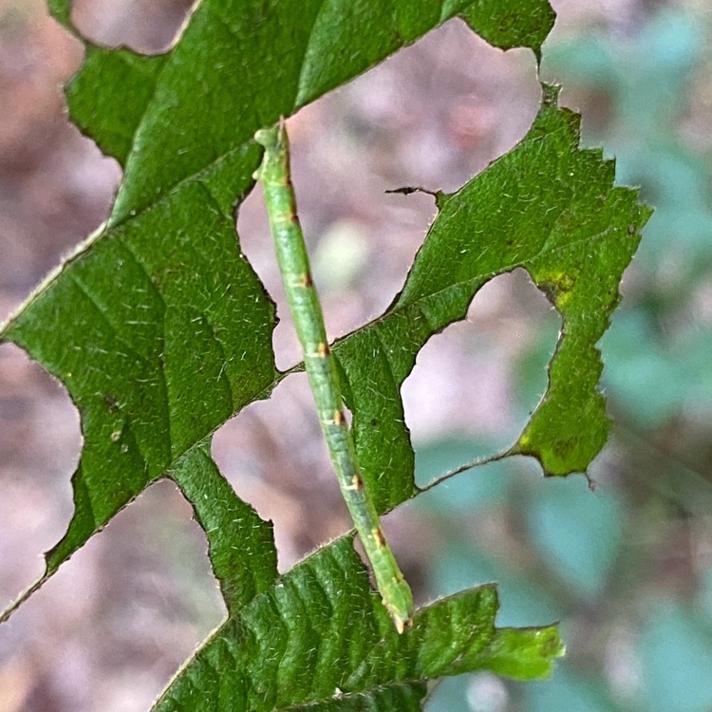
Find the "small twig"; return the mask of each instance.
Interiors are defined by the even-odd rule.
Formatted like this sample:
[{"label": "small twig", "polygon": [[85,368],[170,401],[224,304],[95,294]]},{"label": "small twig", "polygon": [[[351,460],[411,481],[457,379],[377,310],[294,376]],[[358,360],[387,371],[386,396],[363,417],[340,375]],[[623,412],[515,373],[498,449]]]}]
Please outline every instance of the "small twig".
[{"label": "small twig", "polygon": [[0,624],[5,623],[15,613],[17,609],[37,591],[40,589],[49,578],[50,574],[46,572],[18,596],[7,608],[0,612]]},{"label": "small twig", "polygon": [[406,196],[416,193],[423,193],[432,196],[435,200],[437,206],[439,209],[443,201],[447,196],[443,191],[434,191],[418,186],[404,186],[393,189],[389,189],[384,192],[387,194],[400,194]]},{"label": "small twig", "polygon": [[511,457],[520,454],[514,450],[514,445],[507,449],[490,455],[481,457],[447,472],[437,477],[425,486],[418,488],[420,494],[428,491],[448,480],[473,468],[479,467]]},{"label": "small twig", "polygon": [[437,191],[432,191],[428,189],[424,188],[420,186],[404,186],[398,188],[385,190],[385,194],[396,194],[409,195],[415,193],[424,193],[432,196],[437,198],[440,193]]}]

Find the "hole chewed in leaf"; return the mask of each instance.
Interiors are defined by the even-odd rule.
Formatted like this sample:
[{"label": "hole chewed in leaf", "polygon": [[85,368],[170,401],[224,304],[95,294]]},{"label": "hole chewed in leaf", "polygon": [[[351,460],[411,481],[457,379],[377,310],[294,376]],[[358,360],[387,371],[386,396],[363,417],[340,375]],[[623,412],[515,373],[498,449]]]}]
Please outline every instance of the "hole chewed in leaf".
[{"label": "hole chewed in leaf", "polygon": [[[533,57],[528,50],[500,51],[477,37],[461,22],[453,19],[412,46],[407,47],[336,92],[331,92],[310,104],[289,120],[293,181],[297,197],[300,220],[311,255],[315,283],[321,294],[328,334],[332,339],[354,330],[385,309],[399,288],[436,210],[431,196],[418,194],[405,197],[385,192],[406,185],[424,184],[435,189],[453,190],[519,141],[529,127],[537,109],[541,93]],[[276,267],[260,190],[258,186],[239,207],[238,224],[241,248],[278,304],[279,322],[273,335],[278,368],[289,368],[301,358]]]},{"label": "hole chewed in leaf", "polygon": [[273,522],[281,572],[286,571],[297,561],[325,540],[339,535],[349,528],[349,522],[323,443],[305,373],[292,375],[277,386],[269,400],[251,403],[237,417],[230,420],[214,434],[212,448],[214,459],[241,498],[251,503],[262,518]]},{"label": "hole chewed in leaf", "polygon": [[[255,3],[261,23],[227,22],[207,3],[176,51],[157,58],[93,49],[69,93],[73,117],[82,128],[127,168],[106,232],[52,280],[3,333],[61,377],[82,408],[86,442],[76,494],[75,534],[58,559],[68,558],[154,479],[169,471],[188,495],[209,536],[216,531],[211,515],[237,505],[222,498],[228,491],[208,455],[210,434],[237,411],[273,390],[280,377],[273,367],[271,339],[275,311],[255,275],[235,249],[234,198],[249,191],[260,154],[252,139],[256,131],[363,71],[440,23],[456,5],[484,35],[537,50],[553,16],[545,0],[529,0],[528,24],[512,23],[508,5],[489,1],[469,5],[423,3],[421,15],[408,2],[372,3],[372,13],[339,15],[340,3],[304,3],[298,16],[290,2]],[[601,424],[594,394],[598,379],[595,346],[615,301],[617,282],[637,243],[628,229],[622,242],[619,223],[638,226],[645,218],[631,192],[612,190],[612,170],[594,154],[578,151],[578,127],[572,115],[557,108],[554,89],[545,89],[546,100],[527,139],[440,205],[440,211],[401,293],[383,316],[336,343],[333,350],[341,368],[364,478],[380,511],[387,511],[415,494],[412,451],[399,394],[418,352],[430,337],[464,316],[475,292],[495,275],[523,266],[539,284],[562,286],[559,274],[576,274],[564,305],[569,339],[556,355],[565,369],[548,404],[564,418],[593,412],[593,424]],[[555,629],[497,632],[493,626],[498,602],[493,588],[467,590],[426,610],[402,638],[386,626],[348,539],[328,544],[275,584],[260,576],[254,597],[204,646],[157,704],[159,710],[193,705],[194,699],[244,699],[251,708],[331,703],[335,690],[377,698],[386,686],[412,679],[422,694],[431,678],[485,668],[516,677],[544,676],[561,649]],[[548,470],[565,474],[572,464],[543,457],[552,432],[526,433]],[[291,648],[292,619],[311,634]],[[566,381],[573,357],[582,375],[571,390]],[[246,554],[271,558],[274,550],[251,543]],[[392,180],[384,173],[379,190],[424,180]],[[256,523],[252,510],[240,507],[234,522]],[[50,0],[55,10],[68,16],[69,1]],[[230,546],[222,548],[228,569],[236,563]],[[285,674],[307,687],[281,686]],[[459,134],[474,133],[458,114]],[[203,486],[216,479],[214,502]],[[258,522],[259,536],[269,537],[272,531]],[[577,462],[596,452],[588,445]],[[538,422],[558,423],[546,412]],[[369,200],[358,194],[358,205],[369,207]]]},{"label": "hole chewed in leaf", "polygon": [[86,38],[100,45],[108,47],[126,47],[143,54],[149,55],[165,52],[175,45],[189,17],[191,8],[196,4],[196,0],[74,0],[73,5],[72,18],[79,32]]},{"label": "hole chewed in leaf", "polygon": [[205,535],[191,518],[190,508],[172,483],[163,481],[148,488],[134,503],[116,516],[104,531],[91,539],[15,616],[10,624],[0,626],[0,664],[13,659],[26,662],[35,684],[27,709],[47,709],[42,700],[51,699],[58,709],[114,709],[123,701],[129,709],[147,709],[181,662],[224,616],[224,608],[207,560]]},{"label": "hole chewed in leaf", "polygon": [[513,443],[546,390],[548,362],[554,350],[561,321],[541,291],[534,286],[523,269],[494,278],[479,290],[468,310],[467,320],[451,325],[442,333],[432,337],[418,355],[415,367],[401,389],[407,422],[417,449],[421,444],[447,437],[467,437],[491,443],[494,450]]},{"label": "hole chewed in leaf", "polygon": [[237,227],[241,251],[246,257],[270,296],[276,302],[278,321],[272,333],[272,339],[277,369],[286,370],[301,361],[301,350],[286,301],[278,267],[275,258],[264,206],[261,185],[256,185],[239,207],[237,215]]},{"label": "hole chewed in leaf", "polygon": [[0,538],[0,610],[4,609],[18,593],[42,573],[41,560],[36,554],[49,548],[62,534],[71,513],[71,496],[67,473],[75,468],[81,446],[78,415],[66,392],[56,380],[49,376],[22,351],[11,344],[1,344],[0,349],[0,485],[4,493],[0,500],[0,520],[3,524],[3,534]]}]

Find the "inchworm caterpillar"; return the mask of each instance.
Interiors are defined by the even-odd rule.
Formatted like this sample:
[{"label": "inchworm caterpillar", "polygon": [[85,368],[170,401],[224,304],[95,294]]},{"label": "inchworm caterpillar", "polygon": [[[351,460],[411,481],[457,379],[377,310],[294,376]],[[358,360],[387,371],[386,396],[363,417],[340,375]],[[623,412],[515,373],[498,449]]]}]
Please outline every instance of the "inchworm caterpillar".
[{"label": "inchworm caterpillar", "polygon": [[318,295],[311,278],[308,254],[296,211],[296,201],[290,178],[289,149],[286,129],[283,120],[275,127],[258,131],[254,138],[265,148],[263,161],[257,177],[262,181],[265,202],[279,266],[290,310],[303,351],[305,366],[332,464],[337,475],[342,494],[373,570],[378,589],[399,633],[412,622],[413,602],[411,591],[383,534],[376,509],[359,470],[352,433],[343,414],[343,403],[336,363],[329,349],[323,315]]}]

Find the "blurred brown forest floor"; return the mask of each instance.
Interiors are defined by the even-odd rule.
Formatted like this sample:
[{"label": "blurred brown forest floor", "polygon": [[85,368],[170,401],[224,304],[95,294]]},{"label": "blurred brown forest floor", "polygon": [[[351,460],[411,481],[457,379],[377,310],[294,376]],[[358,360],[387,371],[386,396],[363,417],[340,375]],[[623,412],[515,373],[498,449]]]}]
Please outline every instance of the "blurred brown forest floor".
[{"label": "blurred brown forest floor", "polygon": [[[453,21],[373,71],[303,110],[290,124],[295,157],[294,180],[331,334],[337,337],[380,312],[398,290],[435,209],[429,196],[386,195],[384,190],[412,184],[447,190],[456,188],[525,135],[540,101],[533,57],[524,51],[497,52]],[[0,632],[0,712],[136,711],[145,709],[180,663],[224,615],[207,563],[204,540],[174,486],[160,482],[139,498],[73,559]],[[59,87],[80,66],[81,48],[49,18],[41,0],[0,0],[0,318],[5,318],[61,256],[106,218],[120,169],[66,121]],[[473,304],[468,322],[454,326],[428,344],[404,390],[407,418],[416,444],[474,441],[495,445],[512,441],[544,386],[544,370],[528,358],[548,333],[545,350],[553,348],[558,319],[523,274],[514,273],[487,286]],[[0,346],[0,607],[41,573],[41,554],[61,537],[71,512],[70,476],[80,448],[79,419],[64,390],[13,346]],[[348,526],[326,459],[304,380],[296,375],[280,386],[270,402],[255,404],[221,429],[214,442],[214,456],[241,496],[274,521],[282,569]],[[659,519],[654,529],[634,529],[636,552],[625,561],[646,571],[627,592],[622,568],[619,597],[643,595],[651,588],[682,598],[696,596],[701,571],[712,562],[709,513],[661,499],[652,507],[645,476],[655,476],[659,455],[646,444],[651,432],[636,433],[644,442],[637,450],[616,438],[599,460],[595,474],[605,486],[624,486],[626,500]],[[634,697],[641,674],[630,644],[634,620],[617,608],[606,627],[600,598],[573,604],[574,595],[562,593],[572,625],[569,649],[584,648],[581,665],[621,698],[609,708]],[[187,10],[186,0],[77,0],[75,15],[81,31],[97,41],[156,53],[169,45]],[[551,46],[592,28],[622,42],[663,6],[699,14],[705,3],[646,3],[639,0],[556,1],[559,18]],[[409,507],[387,520],[393,541],[421,600],[440,592],[431,582],[447,538],[435,509]],[[259,195],[252,195],[240,212],[238,226],[244,250],[279,304],[282,319],[275,336],[278,366],[291,365],[298,354],[285,312]],[[536,567],[513,502],[487,511],[466,526],[474,539],[496,542],[501,557],[524,569]],[[471,710],[535,709],[514,692],[482,679],[466,693]],[[661,451],[678,441],[710,451],[708,423],[675,418],[653,433]],[[709,153],[712,85],[707,77],[683,121],[684,131]],[[606,125],[609,110],[603,95],[582,91],[567,94],[594,128]],[[712,301],[709,274],[701,281],[699,309],[709,323]],[[529,401],[518,395],[522,368],[536,369]],[[709,487],[710,458],[689,466]],[[545,487],[530,467],[525,473],[537,487]],[[548,584],[533,576],[532,595]],[[701,53],[700,76],[710,59]]]}]

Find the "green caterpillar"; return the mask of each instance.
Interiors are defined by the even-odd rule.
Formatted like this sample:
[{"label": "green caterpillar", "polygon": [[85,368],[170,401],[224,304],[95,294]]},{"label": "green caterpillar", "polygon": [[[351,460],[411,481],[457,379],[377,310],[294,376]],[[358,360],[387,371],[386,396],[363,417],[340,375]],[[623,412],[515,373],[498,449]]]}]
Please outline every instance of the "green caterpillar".
[{"label": "green caterpillar", "polygon": [[303,351],[305,366],[332,464],[337,475],[342,494],[373,570],[378,589],[399,633],[411,624],[413,612],[412,593],[382,532],[377,511],[366,487],[358,466],[352,434],[343,412],[343,403],[335,359],[330,353],[320,301],[311,277],[308,254],[297,215],[295,195],[291,184],[288,139],[285,126],[282,120],[276,127],[257,131],[255,138],[265,149],[262,165],[255,176],[262,181],[265,202],[279,266],[289,306]]}]

